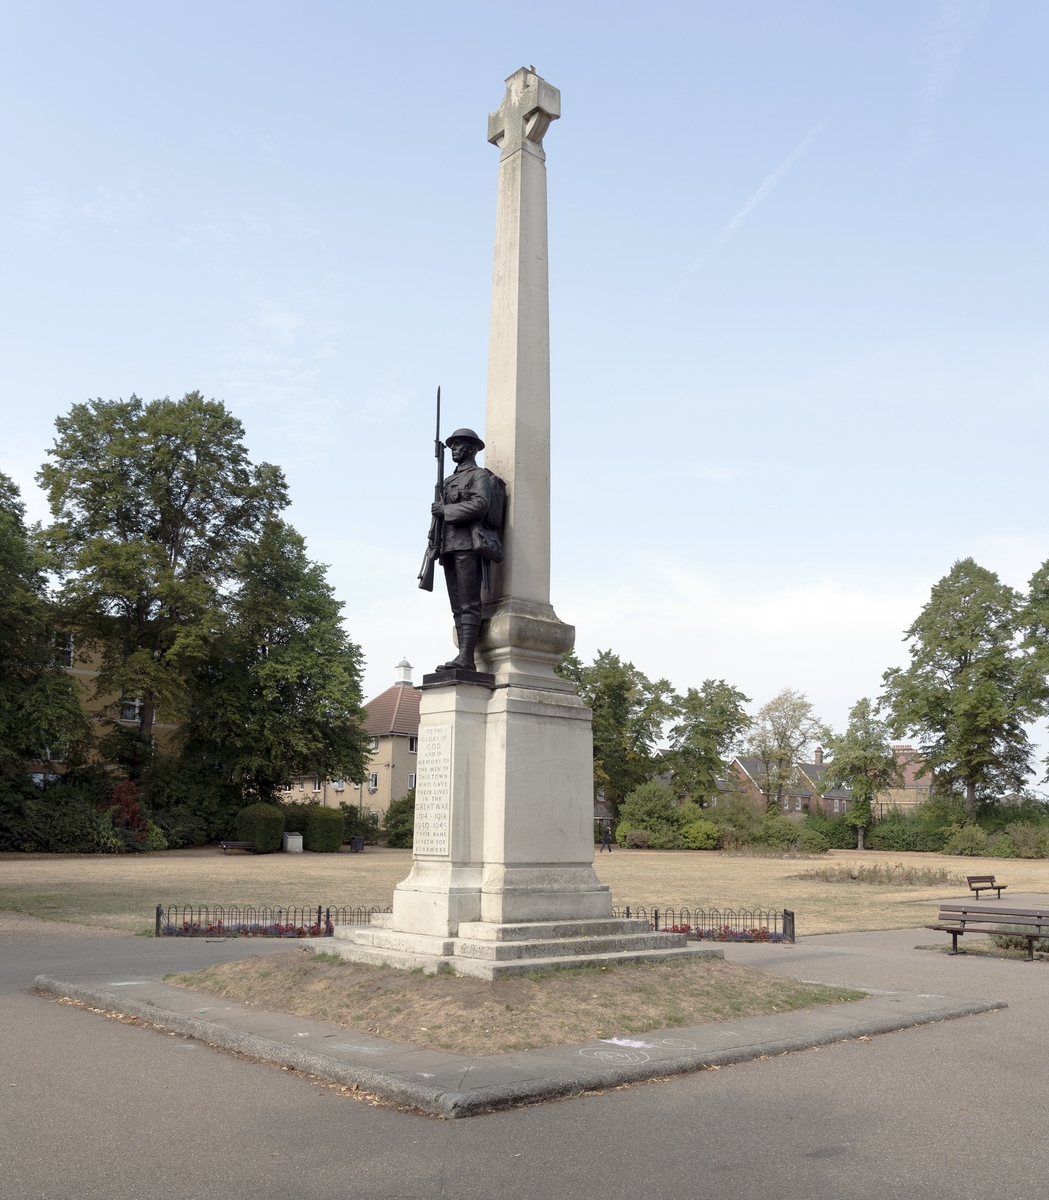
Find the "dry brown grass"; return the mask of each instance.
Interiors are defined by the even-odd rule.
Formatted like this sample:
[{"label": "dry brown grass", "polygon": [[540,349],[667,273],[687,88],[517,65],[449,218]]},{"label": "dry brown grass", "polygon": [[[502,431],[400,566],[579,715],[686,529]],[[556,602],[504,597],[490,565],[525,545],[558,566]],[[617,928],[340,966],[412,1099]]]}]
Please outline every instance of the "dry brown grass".
[{"label": "dry brown grass", "polygon": [[770,973],[717,960],[579,969],[489,982],[475,978],[362,965],[298,950],[230,962],[189,974],[166,977],[170,983],[274,1011],[329,1021],[388,1039],[472,1055],[486,1055],[699,1024],[862,998],[862,993],[789,980]]},{"label": "dry brown grass", "polygon": [[[409,873],[411,851],[370,848],[362,855],[224,855],[217,848],[206,848],[122,856],[0,855],[0,907],[52,920],[77,922],[136,932],[150,932],[156,903],[211,903],[323,905],[388,904],[395,884]],[[1010,885],[1004,896],[1025,892],[1049,893],[1049,860],[961,859],[934,854],[834,851],[818,860],[736,856],[711,852],[618,850],[596,856],[597,873],[611,886],[615,902],[624,905],[795,909],[799,935],[921,926],[929,920],[929,909],[943,899],[970,898],[965,886],[851,888],[796,876],[819,861],[846,864],[896,863],[975,874],[995,873]]]}]

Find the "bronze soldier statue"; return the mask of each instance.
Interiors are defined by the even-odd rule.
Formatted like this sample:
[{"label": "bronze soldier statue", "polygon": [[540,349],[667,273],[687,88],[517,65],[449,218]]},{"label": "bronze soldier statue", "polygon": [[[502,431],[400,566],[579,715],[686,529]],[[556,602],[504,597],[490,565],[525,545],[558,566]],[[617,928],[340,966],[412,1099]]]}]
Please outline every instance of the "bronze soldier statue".
[{"label": "bronze soldier statue", "polygon": [[462,428],[450,435],[445,443],[456,466],[454,473],[439,485],[440,498],[431,505],[432,518],[430,560],[437,558],[443,567],[457,634],[459,651],[456,657],[438,668],[475,670],[474,654],[482,617],[482,583],[488,585],[489,563],[502,561],[503,556],[500,535],[505,506],[505,486],[502,480],[476,462],[476,454],[484,448],[484,442],[473,430]]}]

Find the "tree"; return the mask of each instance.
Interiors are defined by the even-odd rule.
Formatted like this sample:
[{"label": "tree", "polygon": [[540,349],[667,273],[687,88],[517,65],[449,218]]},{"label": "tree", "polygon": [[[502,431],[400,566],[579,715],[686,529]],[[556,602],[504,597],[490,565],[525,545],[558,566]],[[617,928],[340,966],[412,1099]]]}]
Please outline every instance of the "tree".
[{"label": "tree", "polygon": [[979,794],[1019,791],[1031,768],[1032,751],[1024,726],[1045,711],[1046,690],[1036,651],[1020,642],[1023,625],[1021,596],[969,557],[958,562],[932,589],[931,598],[905,634],[911,660],[909,667],[886,670],[881,705],[889,711],[892,735],[910,734],[918,738],[920,754],[932,772],[934,789],[945,795],[963,788],[967,812],[974,812]]},{"label": "tree", "polygon": [[137,704],[139,740],[148,748],[158,707],[170,721],[184,716],[188,702],[189,665],[204,653],[207,631],[217,623],[218,598],[239,552],[259,535],[264,523],[287,504],[286,484],[277,466],[249,462],[242,425],[220,404],[192,391],[179,400],[92,401],[74,406],[69,415],[56,420],[58,436],[37,478],[46,489],[55,523],[45,532],[56,569],[65,582],[61,594],[64,618],[76,631],[79,644],[101,656],[95,696],[117,695],[109,710],[129,699]]},{"label": "tree", "polygon": [[193,702],[181,739],[188,758],[205,760],[224,776],[265,803],[292,774],[312,774],[332,778],[363,779],[368,751],[361,705],[362,651],[349,639],[341,622],[341,608],[325,578],[325,567],[309,561],[302,537],[284,521],[268,520],[257,543],[245,545],[234,559],[234,591],[226,606],[222,627],[208,637],[208,653],[195,664]]},{"label": "tree", "polygon": [[858,830],[858,849],[864,849],[864,831],[872,822],[872,804],[877,795],[889,788],[903,786],[903,771],[892,749],[888,725],[877,718],[875,707],[871,700],[863,698],[850,709],[848,726],[844,735],[831,737],[827,742],[834,758],[825,766],[820,785],[826,790],[836,787],[848,788],[853,799],[845,819]]},{"label": "tree", "polygon": [[383,827],[386,845],[391,848],[412,848],[414,835],[415,799],[415,789],[411,788],[401,799],[391,802],[383,818]]},{"label": "tree", "polygon": [[594,769],[595,788],[601,788],[613,819],[617,819],[621,802],[628,793],[649,779],[657,768],[656,745],[666,720],[674,714],[675,694],[668,680],[651,681],[630,662],[624,662],[611,651],[599,651],[592,664],[583,665],[573,651],[559,665],[560,674],[576,683],[581,696],[593,711]]},{"label": "tree", "polygon": [[689,688],[685,696],[677,699],[677,723],[670,728],[671,751],[665,759],[671,767],[676,786],[694,800],[705,800],[718,794],[718,779],[728,774],[728,762],[735,753],[742,734],[750,727],[752,721],[742,706],[751,702],[745,695],[722,680],[707,679],[699,689]]},{"label": "tree", "polygon": [[759,710],[753,722],[747,744],[748,753],[760,761],[758,784],[770,808],[780,809],[784,792],[790,784],[796,763],[802,760],[814,742],[830,740],[831,732],[828,726],[815,716],[812,703],[801,693],[786,687]]},{"label": "tree", "polygon": [[47,592],[44,564],[24,524],[24,508],[14,482],[0,472],[0,772],[23,775],[29,762],[49,762],[66,759],[88,739],[88,725],[72,680],[56,661],[56,639],[62,636],[55,626]]}]

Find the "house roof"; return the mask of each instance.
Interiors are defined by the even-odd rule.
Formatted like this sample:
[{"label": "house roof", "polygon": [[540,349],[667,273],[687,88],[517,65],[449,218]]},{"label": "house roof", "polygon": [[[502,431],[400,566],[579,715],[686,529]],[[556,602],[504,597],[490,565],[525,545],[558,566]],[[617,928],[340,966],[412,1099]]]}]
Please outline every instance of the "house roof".
[{"label": "house roof", "polygon": [[365,705],[367,717],[364,723],[365,732],[373,736],[396,734],[411,736],[417,736],[419,728],[419,718],[420,690],[408,684],[395,684]]},{"label": "house roof", "polygon": [[818,795],[832,799],[847,799],[851,798],[851,792],[847,789],[836,787],[826,791],[822,789],[821,781],[828,769],[828,764],[806,763],[798,763],[797,770],[802,774]]}]

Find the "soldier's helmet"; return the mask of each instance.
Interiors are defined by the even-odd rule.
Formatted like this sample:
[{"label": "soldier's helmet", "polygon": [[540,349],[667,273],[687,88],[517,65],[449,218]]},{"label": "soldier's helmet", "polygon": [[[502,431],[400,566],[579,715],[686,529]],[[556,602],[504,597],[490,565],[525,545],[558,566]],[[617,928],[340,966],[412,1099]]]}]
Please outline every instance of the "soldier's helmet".
[{"label": "soldier's helmet", "polygon": [[445,444],[450,445],[453,441],[460,440],[469,440],[476,444],[478,449],[484,449],[485,445],[484,441],[472,429],[466,428],[460,428],[455,431],[445,439]]}]

